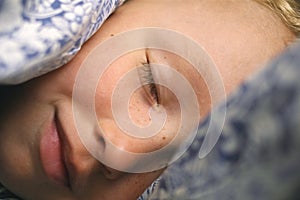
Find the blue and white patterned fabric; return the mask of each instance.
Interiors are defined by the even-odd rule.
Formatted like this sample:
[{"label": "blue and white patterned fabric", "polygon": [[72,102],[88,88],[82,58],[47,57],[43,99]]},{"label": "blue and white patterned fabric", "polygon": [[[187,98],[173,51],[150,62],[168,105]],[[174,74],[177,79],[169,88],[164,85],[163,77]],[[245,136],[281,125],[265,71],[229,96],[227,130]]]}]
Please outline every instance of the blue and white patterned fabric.
[{"label": "blue and white patterned fabric", "polygon": [[0,84],[15,84],[20,83],[53,70],[68,62],[80,49],[83,43],[95,33],[108,16],[119,6],[125,1],[123,0],[0,0]]},{"label": "blue and white patterned fabric", "polygon": [[[263,70],[244,83],[227,101],[217,107],[212,112],[217,115],[226,109],[226,119],[221,137],[212,151],[208,156],[200,160],[198,154],[209,124],[209,117],[200,124],[197,137],[188,151],[164,172],[152,193],[147,192],[141,199],[149,199],[154,200],[159,199],[198,200],[202,199],[209,200],[254,200],[298,200],[300,196],[300,72],[300,42],[297,47],[293,47]],[[219,125],[214,120],[211,125]]]}]

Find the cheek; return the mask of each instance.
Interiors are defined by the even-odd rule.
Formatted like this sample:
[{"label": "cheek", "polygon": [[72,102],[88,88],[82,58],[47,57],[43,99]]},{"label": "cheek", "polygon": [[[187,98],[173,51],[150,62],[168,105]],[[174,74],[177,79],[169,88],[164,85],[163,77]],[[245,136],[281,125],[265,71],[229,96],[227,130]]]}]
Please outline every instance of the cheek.
[{"label": "cheek", "polygon": [[[99,123],[102,129],[106,141],[108,140],[118,147],[134,153],[144,153],[157,150],[168,144],[175,136],[180,126],[181,116],[180,106],[175,95],[166,88],[160,88],[163,94],[161,97],[162,99],[162,104],[153,112],[165,112],[165,119],[164,123],[160,122],[158,123],[153,120],[155,113],[152,119],[149,111],[154,108],[147,98],[147,95],[143,88],[139,88],[133,93],[128,101],[124,101],[124,106],[128,108],[126,113],[130,119],[129,123],[140,128],[138,132],[131,132],[128,134],[124,131],[125,129],[119,125],[113,115],[111,101],[112,92],[106,90],[106,95],[98,95],[96,99],[97,104],[97,108]],[[147,127],[153,125],[158,132],[149,132],[150,137],[144,138],[140,137],[139,134],[148,135],[147,131]]]}]

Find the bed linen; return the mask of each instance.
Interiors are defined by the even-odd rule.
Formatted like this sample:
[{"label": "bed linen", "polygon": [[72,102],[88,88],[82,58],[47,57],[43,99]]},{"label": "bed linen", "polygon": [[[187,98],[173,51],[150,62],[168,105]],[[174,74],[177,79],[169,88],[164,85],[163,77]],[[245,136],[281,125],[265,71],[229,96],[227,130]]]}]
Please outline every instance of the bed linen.
[{"label": "bed linen", "polygon": [[80,49],[83,43],[92,36],[111,13],[125,1],[123,0],[29,0],[25,1],[21,0],[0,0],[0,84],[18,84],[51,71],[61,66],[69,61]]}]

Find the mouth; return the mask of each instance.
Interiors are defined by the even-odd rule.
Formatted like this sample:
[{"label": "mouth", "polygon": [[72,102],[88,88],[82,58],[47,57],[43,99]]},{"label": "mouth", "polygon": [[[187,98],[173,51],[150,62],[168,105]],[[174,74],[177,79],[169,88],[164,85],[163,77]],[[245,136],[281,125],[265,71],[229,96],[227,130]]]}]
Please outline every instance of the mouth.
[{"label": "mouth", "polygon": [[64,158],[63,153],[63,148],[61,138],[58,131],[57,126],[57,119],[58,118],[54,117],[47,127],[44,130],[40,143],[40,155],[42,164],[45,172],[48,177],[49,178],[54,181],[58,184],[60,185],[67,186],[69,185],[67,168],[66,167]]}]

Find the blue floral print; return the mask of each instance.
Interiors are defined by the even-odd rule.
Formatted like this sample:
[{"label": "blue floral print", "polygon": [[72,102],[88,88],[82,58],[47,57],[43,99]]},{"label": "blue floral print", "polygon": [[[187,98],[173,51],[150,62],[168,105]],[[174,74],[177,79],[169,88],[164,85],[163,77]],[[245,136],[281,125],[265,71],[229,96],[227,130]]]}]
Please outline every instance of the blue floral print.
[{"label": "blue floral print", "polygon": [[124,0],[30,0],[26,1],[20,0],[2,0],[0,6],[0,84],[15,84],[23,82],[51,71],[61,66],[69,61],[80,49],[83,43],[95,33],[108,16],[119,6],[123,3]]}]

